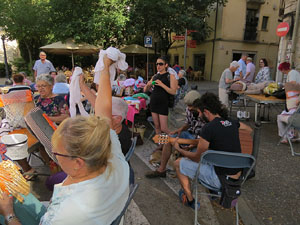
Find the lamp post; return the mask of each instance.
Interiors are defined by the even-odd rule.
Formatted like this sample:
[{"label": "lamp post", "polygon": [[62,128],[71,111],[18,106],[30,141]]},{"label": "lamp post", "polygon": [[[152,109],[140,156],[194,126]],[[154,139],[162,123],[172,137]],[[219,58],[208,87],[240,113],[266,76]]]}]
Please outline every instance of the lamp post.
[{"label": "lamp post", "polygon": [[2,35],[1,37],[3,45],[4,58],[5,68],[6,75],[6,79],[9,80],[9,75],[8,66],[7,57],[5,45],[5,35]]}]

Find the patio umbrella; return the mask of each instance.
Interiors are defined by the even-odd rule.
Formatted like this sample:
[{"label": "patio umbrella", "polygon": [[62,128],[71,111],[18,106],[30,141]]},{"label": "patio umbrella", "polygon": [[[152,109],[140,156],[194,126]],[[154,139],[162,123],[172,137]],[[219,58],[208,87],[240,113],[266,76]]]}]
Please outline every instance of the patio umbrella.
[{"label": "patio umbrella", "polygon": [[128,45],[121,48],[120,51],[126,54],[131,55],[140,55],[147,54],[147,49],[148,49],[148,54],[155,54],[154,50],[147,48],[146,48],[136,44],[130,44],[132,45]]},{"label": "patio umbrella", "polygon": [[59,54],[66,55],[71,54],[72,58],[72,65],[74,68],[74,54],[79,55],[89,55],[98,53],[100,48],[96,46],[85,43],[84,42],[80,43],[74,43],[76,42],[72,39],[67,39],[65,42],[59,41],[39,48],[49,53],[55,54]]},{"label": "patio umbrella", "polygon": [[[121,52],[126,54],[127,55],[132,55],[133,57],[133,68],[135,68],[135,55],[140,55],[155,54],[155,51],[149,48],[146,48],[136,44],[130,44],[132,45],[128,45],[121,48],[120,49]],[[147,58],[147,67],[148,65],[148,56]],[[147,80],[148,78],[148,73],[147,75]]]}]

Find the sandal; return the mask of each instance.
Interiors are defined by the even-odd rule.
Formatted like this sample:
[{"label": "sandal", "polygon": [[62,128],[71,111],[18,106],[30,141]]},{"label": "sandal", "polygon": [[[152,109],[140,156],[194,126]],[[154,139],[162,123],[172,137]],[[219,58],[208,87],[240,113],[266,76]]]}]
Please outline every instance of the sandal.
[{"label": "sandal", "polygon": [[23,172],[23,176],[26,180],[27,181],[35,181],[38,176],[38,173],[34,170],[32,169],[28,171],[24,173]]},{"label": "sandal", "polygon": [[[186,206],[190,207],[195,210],[195,199],[194,199],[191,201],[189,201],[186,195],[182,189],[180,189],[179,194],[179,198],[182,203]],[[200,204],[201,203],[197,202],[197,210],[200,209]]]},{"label": "sandal", "polygon": [[288,144],[288,140],[284,139],[279,142],[282,144]]}]

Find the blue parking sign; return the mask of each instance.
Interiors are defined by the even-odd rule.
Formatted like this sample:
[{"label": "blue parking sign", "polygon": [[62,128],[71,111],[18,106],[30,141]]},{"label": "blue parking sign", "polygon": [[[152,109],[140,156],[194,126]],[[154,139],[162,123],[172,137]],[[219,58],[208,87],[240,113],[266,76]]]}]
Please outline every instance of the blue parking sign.
[{"label": "blue parking sign", "polygon": [[147,47],[152,47],[152,36],[145,36],[144,39],[144,46]]}]

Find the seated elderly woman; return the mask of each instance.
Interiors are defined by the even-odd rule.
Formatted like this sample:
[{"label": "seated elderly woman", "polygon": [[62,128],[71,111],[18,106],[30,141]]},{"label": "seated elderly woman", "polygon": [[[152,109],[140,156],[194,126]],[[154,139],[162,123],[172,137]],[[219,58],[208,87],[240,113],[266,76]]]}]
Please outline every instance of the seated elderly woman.
[{"label": "seated elderly woman", "polygon": [[36,96],[35,99],[35,103],[37,107],[38,107],[47,114],[52,121],[58,124],[60,123],[69,116],[69,110],[66,102],[62,96],[57,95],[52,92],[54,81],[51,75],[46,74],[42,74],[36,78],[36,86],[40,95]]},{"label": "seated elderly woman", "polygon": [[67,79],[65,75],[62,73],[58,73],[58,74],[55,78],[55,83],[53,87],[53,91],[51,91],[55,94],[68,94],[69,92],[69,84],[67,83]]},{"label": "seated elderly woman", "polygon": [[[96,100],[95,112],[96,116],[84,117],[80,116],[64,120],[55,132],[52,138],[53,150],[61,167],[68,175],[64,182],[55,186],[54,193],[47,211],[41,219],[40,224],[111,224],[121,212],[126,203],[129,193],[129,167],[121,151],[120,143],[116,134],[112,129],[112,101],[109,71],[109,67],[113,62],[104,56],[104,69],[101,75],[99,84],[98,96]],[[12,204],[12,200],[7,194],[3,194],[0,200],[0,213],[10,219],[11,224],[20,224],[15,216]]]}]

